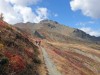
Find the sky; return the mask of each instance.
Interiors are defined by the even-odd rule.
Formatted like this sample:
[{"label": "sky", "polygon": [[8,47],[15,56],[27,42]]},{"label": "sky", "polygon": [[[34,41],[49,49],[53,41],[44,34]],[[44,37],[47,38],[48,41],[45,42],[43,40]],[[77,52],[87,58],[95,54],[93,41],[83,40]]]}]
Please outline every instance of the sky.
[{"label": "sky", "polygon": [[93,36],[100,36],[100,7],[99,9],[100,5],[100,0],[0,0],[0,13],[3,13],[4,17],[4,20],[9,23],[12,24],[20,23],[21,22],[25,23],[28,22],[37,23],[41,21],[41,20],[48,19],[56,21],[60,23],[61,24],[71,27],[80,29]]}]

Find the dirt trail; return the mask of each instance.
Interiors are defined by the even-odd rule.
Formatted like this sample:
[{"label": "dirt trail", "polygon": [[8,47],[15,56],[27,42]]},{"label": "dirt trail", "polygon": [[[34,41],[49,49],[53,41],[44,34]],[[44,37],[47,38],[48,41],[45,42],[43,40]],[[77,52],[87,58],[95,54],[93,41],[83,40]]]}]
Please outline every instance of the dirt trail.
[{"label": "dirt trail", "polygon": [[51,59],[49,57],[46,51],[42,46],[41,49],[43,53],[45,63],[48,70],[49,75],[61,75],[61,74],[57,69],[55,65]]}]

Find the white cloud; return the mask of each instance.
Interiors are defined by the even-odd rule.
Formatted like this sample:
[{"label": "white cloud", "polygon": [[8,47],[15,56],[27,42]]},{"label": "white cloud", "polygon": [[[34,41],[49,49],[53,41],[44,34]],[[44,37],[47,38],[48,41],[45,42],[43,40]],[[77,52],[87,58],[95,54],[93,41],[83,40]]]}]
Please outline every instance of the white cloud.
[{"label": "white cloud", "polygon": [[4,20],[10,23],[11,21],[12,25],[14,23],[20,22],[21,21],[20,14],[15,11],[14,10],[12,6],[7,2],[4,0],[0,0],[0,13],[3,13],[5,18]]},{"label": "white cloud", "polygon": [[100,36],[100,32],[98,30],[94,30],[88,27],[84,27],[79,29],[93,36],[98,36],[96,37]]},{"label": "white cloud", "polygon": [[93,25],[97,22],[94,21],[89,21],[85,22],[79,22],[75,25],[79,26],[82,26]]},{"label": "white cloud", "polygon": [[70,2],[71,8],[73,11],[80,10],[81,10],[84,15],[94,18],[100,18],[100,7],[99,9],[100,5],[100,0],[73,0]]},{"label": "white cloud", "polygon": [[37,23],[38,22],[44,19],[47,19],[48,13],[48,9],[46,8],[38,8],[36,11],[36,12],[38,15],[36,18]]},{"label": "white cloud", "polygon": [[42,20],[45,19],[49,18],[48,17],[48,9],[43,7],[37,8],[34,12],[30,6],[29,8],[29,5],[33,5],[42,0],[0,0],[0,13],[3,13],[4,15],[4,20],[9,23],[12,24],[18,23],[21,22],[25,22],[23,23],[30,22],[37,23]]},{"label": "white cloud", "polygon": [[24,6],[32,5],[36,4],[42,0],[4,0],[11,3],[15,5],[19,5]]},{"label": "white cloud", "polygon": [[58,17],[58,14],[54,14],[54,17]]},{"label": "white cloud", "polygon": [[33,12],[32,13],[32,9],[29,7],[18,6],[14,6],[14,10],[18,12],[21,16],[22,19],[24,23],[29,22],[35,22],[34,19],[35,19],[37,15]]}]

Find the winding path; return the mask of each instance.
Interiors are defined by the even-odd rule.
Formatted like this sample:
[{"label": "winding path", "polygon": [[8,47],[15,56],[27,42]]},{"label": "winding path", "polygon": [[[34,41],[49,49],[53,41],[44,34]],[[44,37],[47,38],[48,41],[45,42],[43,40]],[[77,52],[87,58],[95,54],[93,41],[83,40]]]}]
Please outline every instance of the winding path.
[{"label": "winding path", "polygon": [[49,57],[46,51],[42,46],[41,48],[44,58],[45,63],[49,73],[49,75],[61,75],[61,74],[57,69],[55,65],[51,59]]}]

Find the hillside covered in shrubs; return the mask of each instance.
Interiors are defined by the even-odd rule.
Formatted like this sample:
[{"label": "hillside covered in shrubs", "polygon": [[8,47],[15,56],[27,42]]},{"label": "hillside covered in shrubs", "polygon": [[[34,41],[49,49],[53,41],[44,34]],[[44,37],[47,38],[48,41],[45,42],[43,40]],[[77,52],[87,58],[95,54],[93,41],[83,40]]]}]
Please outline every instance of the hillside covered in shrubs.
[{"label": "hillside covered in shrubs", "polygon": [[38,72],[38,66],[36,65],[39,65],[41,61],[40,60],[38,57],[39,53],[38,51],[38,47],[34,45],[30,39],[27,35],[27,34],[21,32],[21,31],[14,27],[10,25],[3,21],[0,21],[0,75],[39,75]]}]

